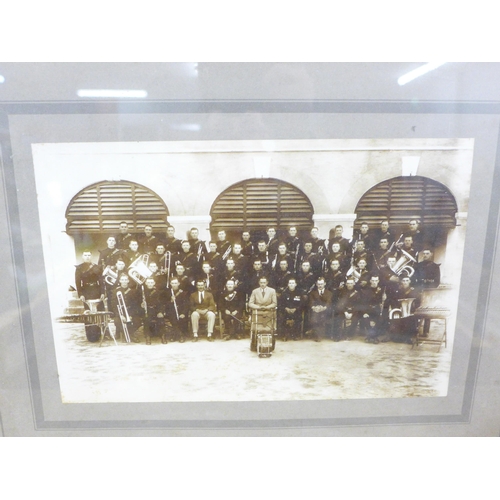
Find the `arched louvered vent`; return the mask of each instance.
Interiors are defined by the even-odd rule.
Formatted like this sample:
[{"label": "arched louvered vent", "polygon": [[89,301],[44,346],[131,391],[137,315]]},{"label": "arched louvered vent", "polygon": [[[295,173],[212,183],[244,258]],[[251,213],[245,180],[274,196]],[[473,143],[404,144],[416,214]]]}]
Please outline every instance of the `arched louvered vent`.
[{"label": "arched louvered vent", "polygon": [[66,228],[67,234],[96,233],[115,232],[121,220],[128,222],[131,230],[136,231],[142,230],[144,224],[151,224],[155,231],[167,229],[167,222],[168,210],[164,202],[156,193],[141,185],[126,181],[103,181],[89,186],[80,191],[71,201],[66,211],[67,224]]},{"label": "arched louvered vent", "polygon": [[211,228],[212,232],[216,232],[221,229],[228,231],[249,231],[262,230],[271,225],[281,229],[295,224],[298,230],[310,230],[312,223],[313,207],[306,195],[296,187],[286,182],[275,179],[251,179],[236,184],[228,188],[217,198],[212,207],[211,212],[212,221]]},{"label": "arched louvered vent", "polygon": [[382,219],[387,218],[392,227],[401,226],[406,226],[410,218],[419,218],[424,226],[439,226],[449,228],[455,227],[456,223],[455,215],[457,211],[457,205],[454,197],[446,186],[429,178],[417,176],[397,177],[378,184],[365,193],[359,201],[356,210],[356,227],[359,227],[360,221],[366,221],[372,227],[377,227]]}]

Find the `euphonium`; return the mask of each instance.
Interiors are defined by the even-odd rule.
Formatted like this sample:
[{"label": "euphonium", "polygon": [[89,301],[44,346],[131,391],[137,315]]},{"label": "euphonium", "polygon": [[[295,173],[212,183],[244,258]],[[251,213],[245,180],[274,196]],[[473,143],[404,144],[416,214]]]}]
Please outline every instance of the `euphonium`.
[{"label": "euphonium", "polygon": [[149,258],[149,254],[143,254],[134,261],[130,266],[128,272],[129,276],[137,283],[140,285],[144,284],[147,278],[149,278],[152,274],[148,267]]},{"label": "euphonium", "polygon": [[406,272],[410,278],[414,274],[414,270],[409,264],[410,262],[414,263],[418,262],[408,253],[402,249],[399,250],[402,254],[392,269],[398,276],[403,272]]},{"label": "euphonium", "polygon": [[116,283],[118,276],[118,274],[108,265],[104,270],[102,276],[103,276],[106,283],[112,286]]},{"label": "euphonium", "polygon": [[[393,309],[389,312],[389,319],[394,319],[405,318],[411,315],[411,309],[413,301],[417,299],[414,298],[407,298],[403,299],[399,299],[400,305],[401,303],[401,308],[397,308]],[[396,316],[396,318],[393,317]]]}]

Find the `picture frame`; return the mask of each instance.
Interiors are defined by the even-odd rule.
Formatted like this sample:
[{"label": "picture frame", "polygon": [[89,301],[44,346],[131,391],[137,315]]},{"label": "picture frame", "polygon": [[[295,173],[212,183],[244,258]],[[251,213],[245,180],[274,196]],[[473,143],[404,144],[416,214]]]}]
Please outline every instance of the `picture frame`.
[{"label": "picture frame", "polygon": [[[491,308],[499,288],[494,276],[500,195],[493,188],[498,184],[498,108],[481,103],[341,102],[310,100],[302,102],[205,100],[196,102],[169,101],[151,102],[55,102],[1,104],[0,127],[2,131],[3,233],[9,236],[9,244],[2,257],[9,272],[2,317],[11,334],[2,338],[1,376],[7,382],[0,411],[4,435],[213,435],[391,435],[490,434],[499,430],[481,408],[493,406],[495,397],[488,403],[488,374],[497,353],[495,349],[485,352],[485,343],[490,346],[495,311]],[[213,402],[83,403],[66,405],[61,402],[51,320],[47,312],[49,298],[44,258],[40,251],[42,236],[39,221],[32,144],[152,141],[185,141],[192,138],[192,130],[171,127],[175,123],[201,123],[198,140],[319,140],[333,137],[346,140],[381,139],[474,138],[474,151],[467,231],[458,308],[458,315],[448,392],[445,397],[431,398]]]}]

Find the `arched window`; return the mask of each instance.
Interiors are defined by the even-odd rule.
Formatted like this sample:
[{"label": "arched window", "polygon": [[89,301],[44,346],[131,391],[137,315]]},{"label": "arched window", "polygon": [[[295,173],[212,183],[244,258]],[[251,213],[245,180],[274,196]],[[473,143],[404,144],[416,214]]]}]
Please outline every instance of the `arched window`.
[{"label": "arched window", "polygon": [[294,224],[299,231],[309,231],[313,225],[312,216],[314,212],[311,202],[303,192],[289,183],[275,179],[251,179],[233,185],[220,194],[212,206],[210,214],[212,218],[211,231],[214,237],[219,229],[224,229],[228,234],[239,235],[246,230],[258,233],[273,225],[279,230],[284,230]]},{"label": "arched window", "polygon": [[88,186],[75,195],[69,204],[66,213],[67,222],[66,227],[67,233],[73,235],[82,234],[111,233],[116,232],[120,221],[128,221],[131,231],[136,232],[141,231],[145,224],[151,224],[156,231],[166,229],[167,223],[168,210],[164,202],[156,193],[141,185],[126,181],[104,181]]},{"label": "arched window", "polygon": [[372,227],[379,227],[381,219],[388,219],[391,227],[398,233],[407,229],[408,223],[411,218],[419,219],[429,238],[435,247],[441,243],[448,229],[455,227],[456,223],[457,204],[453,195],[446,186],[432,179],[420,176],[410,176],[406,177],[398,177],[379,183],[364,194],[359,201],[356,208],[357,217],[355,227],[359,228],[360,222],[365,221]]}]

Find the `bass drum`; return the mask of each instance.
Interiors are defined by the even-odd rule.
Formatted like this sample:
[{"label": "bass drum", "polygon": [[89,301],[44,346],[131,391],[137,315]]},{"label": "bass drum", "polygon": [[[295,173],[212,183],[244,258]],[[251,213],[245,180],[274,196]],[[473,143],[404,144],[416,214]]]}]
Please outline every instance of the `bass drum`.
[{"label": "bass drum", "polygon": [[86,325],[85,327],[85,331],[87,339],[90,342],[97,342],[100,340],[101,334],[101,330],[100,326],[96,325]]}]

